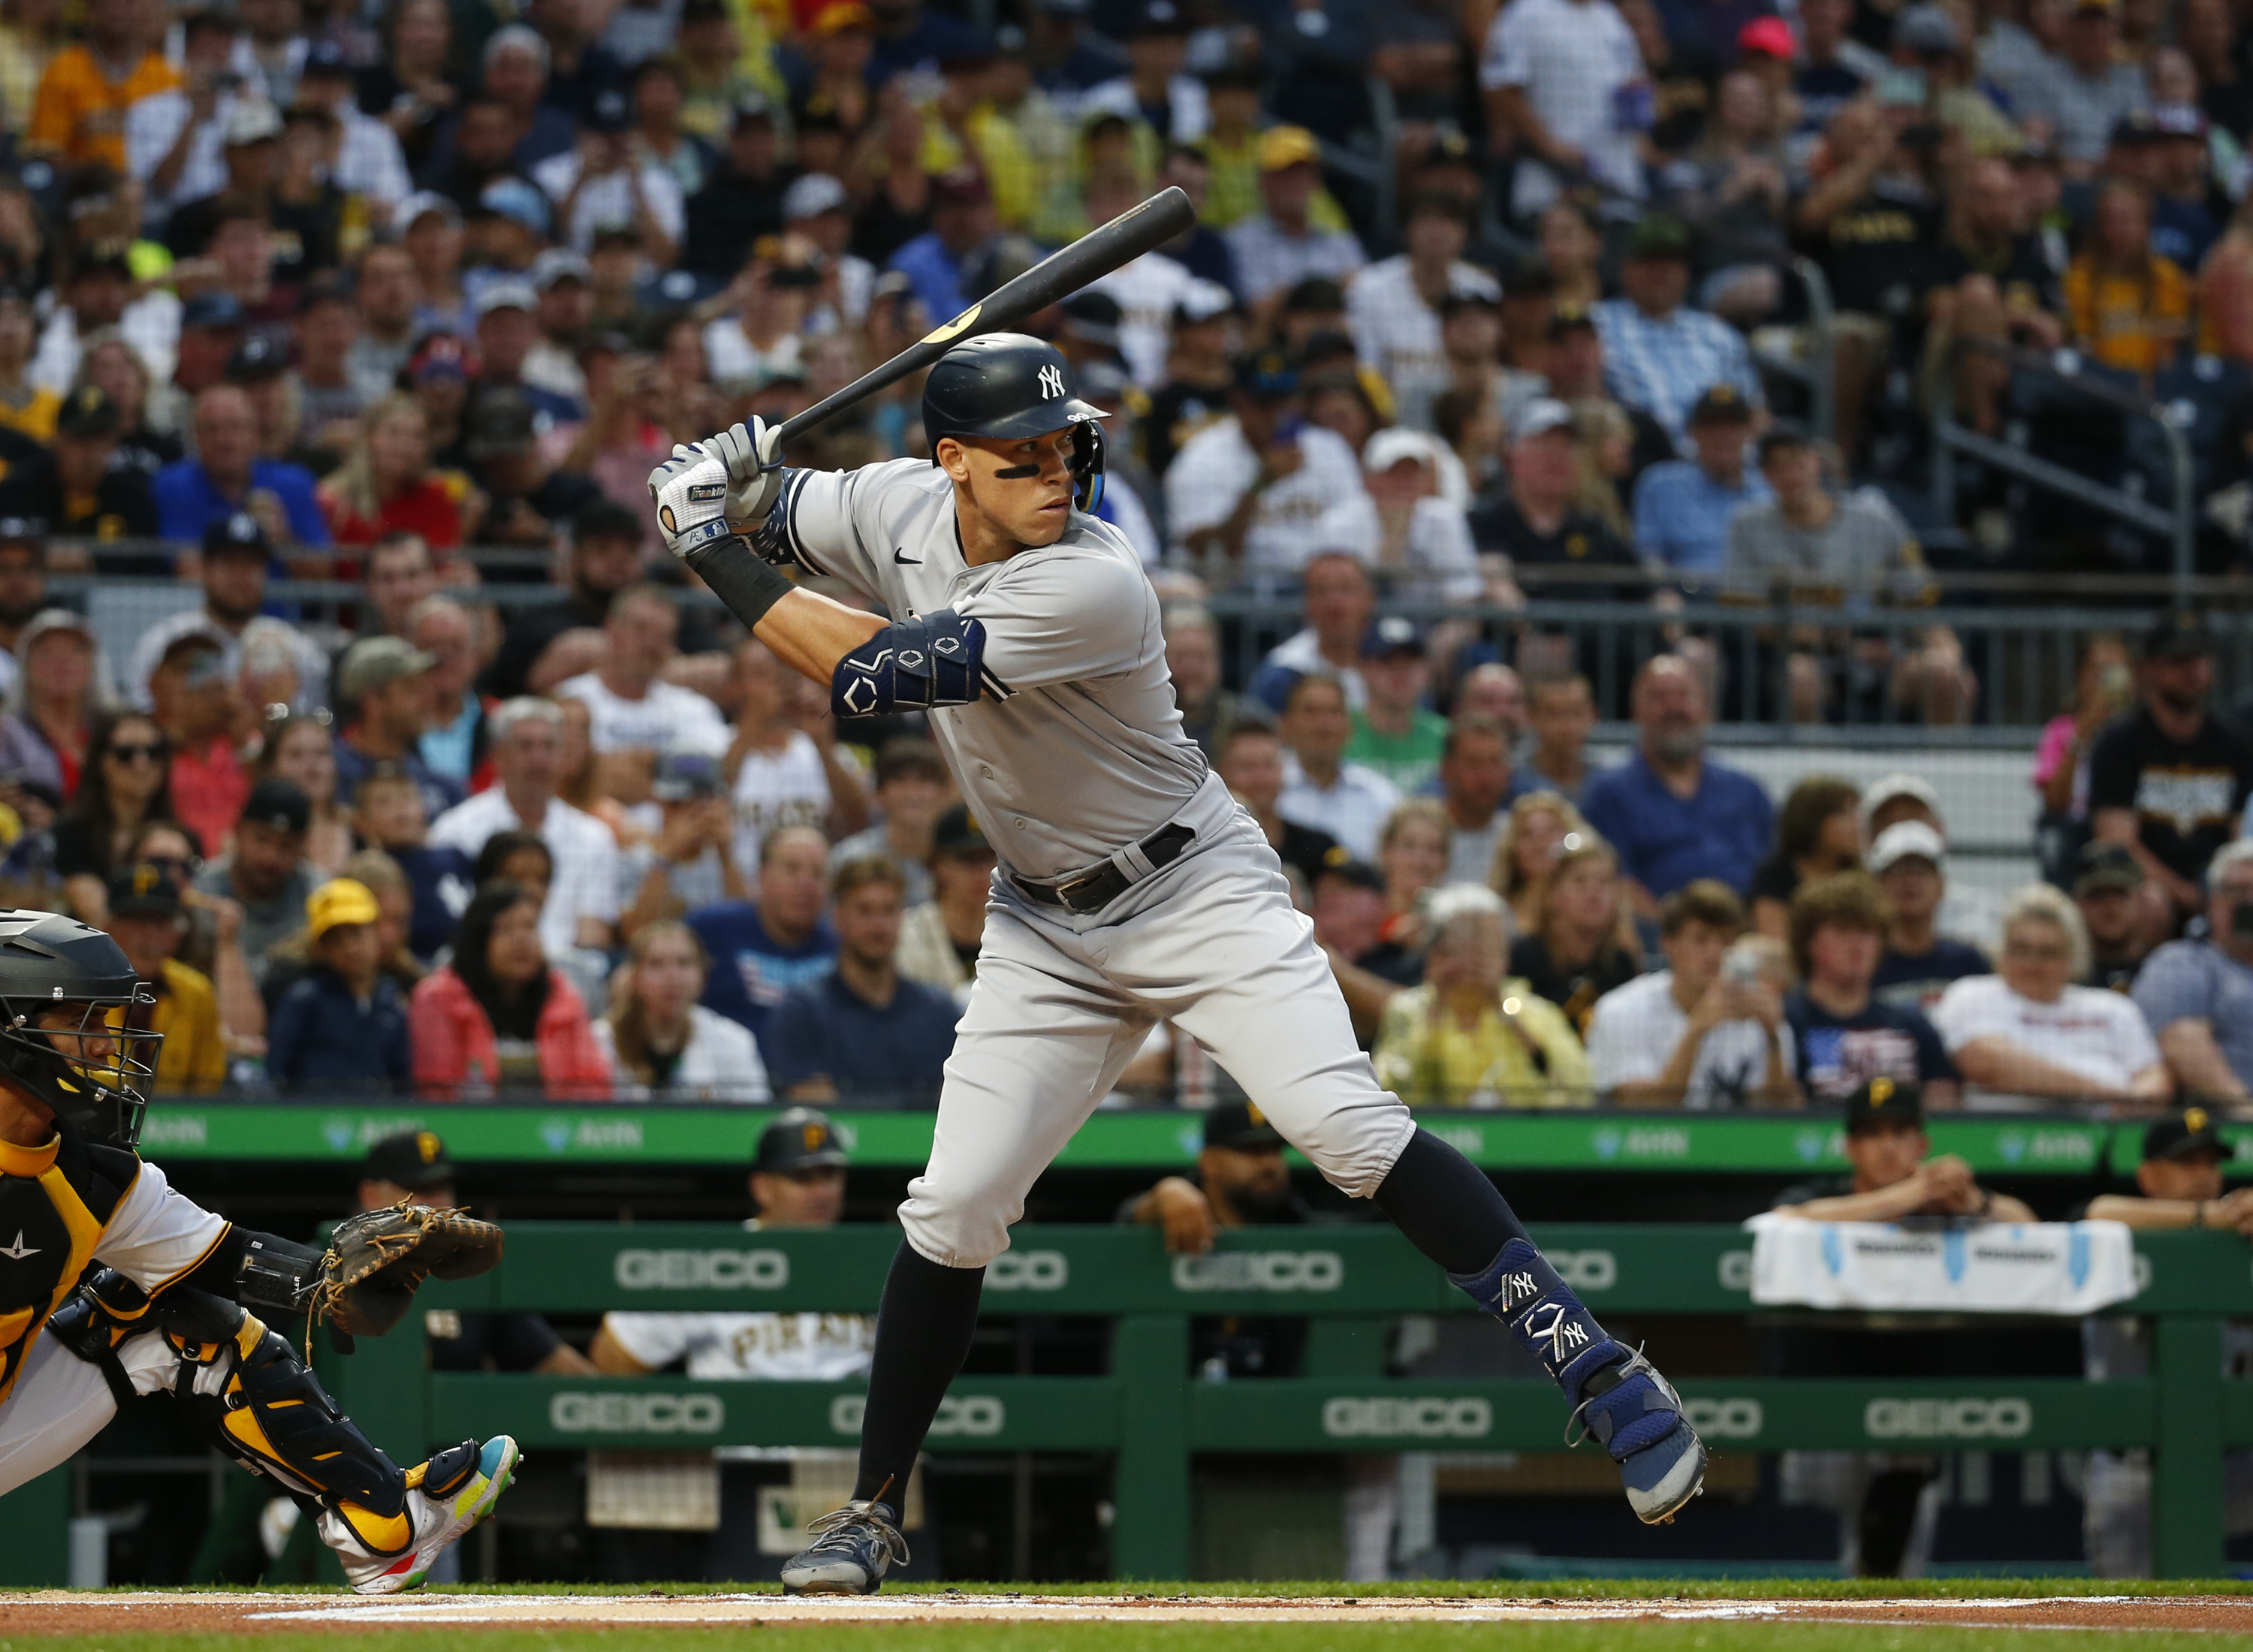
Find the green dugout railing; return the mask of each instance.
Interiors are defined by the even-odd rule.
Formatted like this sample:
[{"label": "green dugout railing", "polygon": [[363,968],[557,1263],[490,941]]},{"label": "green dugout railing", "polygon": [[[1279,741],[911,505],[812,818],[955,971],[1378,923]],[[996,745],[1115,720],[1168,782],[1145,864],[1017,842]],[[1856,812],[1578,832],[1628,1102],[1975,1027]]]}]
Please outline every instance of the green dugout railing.
[{"label": "green dugout railing", "polygon": [[[1391,1380],[1368,1321],[1395,1314],[1472,1312],[1442,1275],[1389,1229],[1311,1227],[1231,1233],[1205,1258],[1168,1258],[1152,1229],[1027,1227],[987,1272],[986,1313],[1103,1315],[1116,1319],[1112,1371],[1103,1377],[963,1377],[954,1385],[929,1439],[931,1451],[1084,1451],[1115,1453],[1113,1570],[1120,1578],[1179,1579],[1189,1572],[1190,1462],[1197,1453],[1559,1449],[1566,1408],[1542,1382]],[[2234,1235],[2184,1232],[2138,1237],[2140,1295],[2116,1311],[2155,1320],[2151,1377],[2136,1380],[1914,1381],[1713,1379],[1681,1384],[1693,1417],[1714,1449],[2015,1450],[2146,1447],[2153,1453],[2154,1557],[2161,1576],[2208,1576],[2222,1570],[2224,1447],[2253,1445],[2253,1384],[2223,1379],[2222,1322],[2253,1312],[2253,1258]],[[390,1336],[320,1363],[340,1401],[392,1452],[507,1430],[530,1448],[693,1449],[727,1445],[849,1446],[858,1436],[864,1389],[858,1384],[712,1383],[674,1377],[608,1380],[428,1372],[418,1314]],[[898,1233],[889,1227],[768,1232],[705,1224],[603,1225],[512,1223],[506,1264],[479,1280],[426,1286],[421,1304],[462,1310],[874,1311]],[[1750,1236],[1726,1226],[1549,1227],[1536,1234],[1561,1272],[1598,1311],[1615,1315],[1749,1313]],[[1314,1320],[1307,1377],[1211,1383],[1189,1375],[1189,1319],[1213,1314],[1306,1315]]]},{"label": "green dugout railing", "polygon": [[[746,1165],[772,1108],[638,1105],[409,1104],[309,1098],[282,1102],[168,1099],[150,1106],[142,1150],[154,1160],[348,1164],[362,1160],[371,1142],[406,1129],[439,1130],[456,1160],[471,1163]],[[1732,1114],[1576,1109],[1536,1112],[1425,1111],[1422,1121],[1481,1165],[1496,1169],[1809,1174],[1846,1168],[1838,1117],[1816,1113]],[[2088,1175],[2105,1168],[2133,1172],[2144,1122],[2016,1115],[1935,1116],[1929,1126],[1936,1152],[1960,1154],[1982,1175]],[[1066,1168],[1172,1168],[1194,1161],[1201,1143],[1202,1114],[1177,1110],[1098,1111],[1066,1146],[1057,1162]],[[873,1167],[920,1167],[929,1156],[932,1112],[841,1110],[834,1114],[853,1163]],[[2238,1165],[2253,1175],[2253,1123],[2223,1126],[2240,1144]]]}]

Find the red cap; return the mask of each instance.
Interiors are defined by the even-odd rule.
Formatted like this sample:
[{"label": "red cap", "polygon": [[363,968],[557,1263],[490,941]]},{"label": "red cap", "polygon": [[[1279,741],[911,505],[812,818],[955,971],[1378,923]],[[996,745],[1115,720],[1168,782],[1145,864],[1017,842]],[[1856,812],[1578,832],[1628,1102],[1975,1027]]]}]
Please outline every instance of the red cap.
[{"label": "red cap", "polygon": [[1796,43],[1789,25],[1781,17],[1763,17],[1747,23],[1739,32],[1737,45],[1740,54],[1763,54],[1789,61],[1796,57]]}]

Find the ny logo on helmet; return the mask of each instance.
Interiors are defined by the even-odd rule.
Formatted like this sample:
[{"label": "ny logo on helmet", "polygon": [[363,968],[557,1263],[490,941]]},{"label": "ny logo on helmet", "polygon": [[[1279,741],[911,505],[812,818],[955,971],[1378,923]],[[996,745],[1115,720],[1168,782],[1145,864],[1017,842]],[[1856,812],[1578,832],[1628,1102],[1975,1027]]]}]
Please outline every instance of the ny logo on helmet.
[{"label": "ny logo on helmet", "polygon": [[1061,367],[1052,365],[1042,366],[1037,377],[1043,399],[1062,399],[1065,394]]}]

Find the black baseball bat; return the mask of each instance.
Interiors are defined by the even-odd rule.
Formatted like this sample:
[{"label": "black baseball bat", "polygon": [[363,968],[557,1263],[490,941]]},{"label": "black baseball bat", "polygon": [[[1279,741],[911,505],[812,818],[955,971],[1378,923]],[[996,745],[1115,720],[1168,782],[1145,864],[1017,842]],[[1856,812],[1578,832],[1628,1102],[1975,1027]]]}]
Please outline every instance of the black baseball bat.
[{"label": "black baseball bat", "polygon": [[1196,222],[1196,210],[1182,189],[1171,185],[1015,277],[875,369],[781,423],[778,434],[784,443],[854,403],[932,363],[961,338],[1004,330],[1189,229]]}]

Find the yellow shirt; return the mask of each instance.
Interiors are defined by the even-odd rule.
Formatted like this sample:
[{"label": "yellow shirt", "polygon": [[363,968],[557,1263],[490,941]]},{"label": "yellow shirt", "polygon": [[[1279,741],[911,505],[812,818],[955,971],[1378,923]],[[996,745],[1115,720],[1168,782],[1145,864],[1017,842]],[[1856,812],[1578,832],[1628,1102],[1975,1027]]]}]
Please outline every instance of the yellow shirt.
[{"label": "yellow shirt", "polygon": [[32,389],[22,405],[10,405],[0,392],[0,425],[14,429],[44,444],[52,442],[61,401],[59,394],[52,389]]},{"label": "yellow shirt", "polygon": [[2088,255],[2073,260],[2065,276],[2064,293],[2073,331],[2080,345],[2103,364],[2147,376],[2173,359],[2192,331],[2192,294],[2190,282],[2178,264],[2154,254],[2143,278],[2115,275],[2097,275]]},{"label": "yellow shirt", "polygon": [[87,45],[73,45],[57,54],[42,77],[27,136],[28,146],[57,153],[66,164],[78,165],[99,162],[125,171],[124,127],[127,108],[139,99],[181,86],[182,74],[159,54],[148,52],[122,79],[112,80]]},{"label": "yellow shirt", "polygon": [[213,983],[202,973],[173,959],[165,961],[152,1028],[165,1036],[157,1057],[152,1091],[157,1093],[207,1091],[218,1088],[227,1077],[227,1062]]},{"label": "yellow shirt", "polygon": [[[1379,1082],[1411,1106],[1546,1108],[1590,1105],[1593,1100],[1586,1054],[1561,1009],[1532,993],[1524,979],[1504,980],[1497,997],[1518,1001],[1514,1032],[1496,1005],[1487,1007],[1476,1025],[1465,1029],[1452,1013],[1433,1014],[1433,989],[1424,986],[1395,995],[1384,1012],[1373,1058]],[[1544,1066],[1536,1066],[1526,1041],[1540,1050]]]}]

